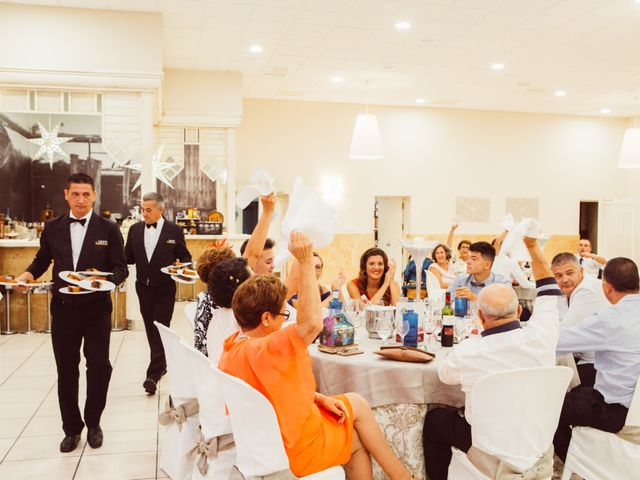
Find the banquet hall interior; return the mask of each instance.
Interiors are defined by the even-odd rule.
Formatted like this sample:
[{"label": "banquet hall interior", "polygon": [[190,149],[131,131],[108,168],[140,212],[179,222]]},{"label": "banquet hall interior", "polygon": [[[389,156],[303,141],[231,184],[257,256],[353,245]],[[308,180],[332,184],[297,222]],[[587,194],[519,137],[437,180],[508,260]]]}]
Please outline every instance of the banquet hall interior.
[{"label": "banquet hall interior", "polygon": [[[290,478],[448,478],[477,478],[632,479],[640,468],[640,297],[637,286],[640,235],[640,0],[1,0],[0,13],[0,479],[98,480]],[[307,434],[286,422],[307,410],[284,410],[286,375],[305,370],[291,388],[309,409],[349,434],[337,442],[348,453],[325,464],[294,441]],[[581,388],[624,410],[616,427],[567,420],[569,403]],[[449,410],[464,423],[468,446],[447,442],[443,476],[431,459],[442,445],[437,415]],[[495,477],[481,469],[467,451],[470,445],[515,469],[521,477]],[[483,378],[465,371],[496,360],[489,351],[517,338],[502,358],[505,377]],[[279,290],[286,301],[282,310],[259,306]],[[550,338],[530,340],[543,324]],[[271,345],[253,356],[248,345]],[[535,361],[515,359],[535,350]],[[493,393],[482,381],[495,380]],[[506,294],[505,308],[494,306]]]}]

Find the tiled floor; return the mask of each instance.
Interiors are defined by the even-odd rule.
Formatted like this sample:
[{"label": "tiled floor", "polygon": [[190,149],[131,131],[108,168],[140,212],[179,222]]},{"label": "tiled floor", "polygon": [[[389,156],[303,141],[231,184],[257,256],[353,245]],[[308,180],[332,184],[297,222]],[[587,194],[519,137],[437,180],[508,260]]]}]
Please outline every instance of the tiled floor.
[{"label": "tiled floor", "polygon": [[[55,363],[49,334],[43,334],[0,336],[0,480],[24,480],[34,478],[52,480],[107,480],[124,480],[168,478],[157,466],[158,450],[163,431],[157,421],[159,408],[164,406],[167,388],[165,380],[160,383],[159,394],[147,396],[142,387],[148,360],[148,346],[145,333],[136,331],[112,332],[110,354],[113,370],[106,407],[100,424],[105,434],[103,447],[94,450],[86,444],[86,428],[81,443],[75,451],[65,454],[59,452],[59,443],[63,437],[57,399]],[[183,313],[185,303],[177,303],[171,327],[185,338],[192,339],[191,329]],[[80,389],[81,407],[85,396],[84,366],[82,362]]]}]

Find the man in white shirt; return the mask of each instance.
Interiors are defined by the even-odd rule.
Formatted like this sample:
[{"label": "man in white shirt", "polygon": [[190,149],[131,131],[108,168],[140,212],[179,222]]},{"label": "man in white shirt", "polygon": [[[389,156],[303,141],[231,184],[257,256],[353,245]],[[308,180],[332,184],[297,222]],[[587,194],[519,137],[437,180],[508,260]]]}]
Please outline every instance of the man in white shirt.
[{"label": "man in white shirt", "polygon": [[[564,329],[572,326],[587,318],[600,309],[610,305],[603,293],[601,281],[594,277],[584,274],[584,268],[580,266],[578,259],[571,253],[565,252],[557,254],[552,260],[551,269],[562,293],[559,302],[560,328]],[[572,352],[576,358],[581,384],[593,386],[595,379],[594,352]]]},{"label": "man in white shirt", "polygon": [[600,278],[602,269],[606,263],[606,259],[593,253],[592,252],[592,246],[590,240],[586,239],[580,239],[578,246],[578,253],[576,254],[576,258],[581,266],[583,267],[586,274],[596,278]]},{"label": "man in white shirt", "polygon": [[537,222],[532,223],[524,240],[531,255],[533,271],[537,286],[538,293],[533,314],[526,329],[521,328],[519,317],[522,310],[515,293],[510,286],[497,284],[486,286],[479,295],[478,315],[483,326],[482,337],[466,340],[450,353],[438,369],[440,380],[447,384],[460,384],[466,395],[464,414],[453,408],[437,408],[430,411],[425,418],[423,436],[426,470],[431,480],[447,480],[452,446],[466,452],[471,446],[471,430],[473,423],[473,413],[470,408],[472,389],[476,382],[487,374],[514,369],[555,365],[555,348],[558,337],[558,297],[560,293],[535,238],[539,229]]},{"label": "man in white shirt", "polygon": [[572,426],[586,426],[613,433],[619,432],[624,425],[640,373],[640,289],[640,280],[637,266],[631,259],[620,257],[609,260],[604,269],[602,286],[604,294],[611,305],[602,309],[575,325],[561,331],[557,347],[558,355],[579,351],[594,351],[596,375],[595,386],[577,386],[566,395],[554,440],[554,448],[559,457],[564,460],[571,440]]}]

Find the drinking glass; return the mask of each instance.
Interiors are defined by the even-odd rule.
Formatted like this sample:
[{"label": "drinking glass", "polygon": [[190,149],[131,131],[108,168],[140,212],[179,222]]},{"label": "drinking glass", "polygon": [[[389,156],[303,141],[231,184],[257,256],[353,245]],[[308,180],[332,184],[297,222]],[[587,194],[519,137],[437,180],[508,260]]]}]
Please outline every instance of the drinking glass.
[{"label": "drinking glass", "polygon": [[396,328],[396,332],[401,338],[401,344],[404,345],[404,340],[406,336],[409,332],[410,326],[408,321],[402,318],[401,318],[395,323],[397,323]]},{"label": "drinking glass", "polygon": [[391,335],[394,330],[393,318],[385,316],[381,316],[378,320],[376,326],[376,330],[378,334],[382,340],[382,345],[384,346],[387,340]]}]

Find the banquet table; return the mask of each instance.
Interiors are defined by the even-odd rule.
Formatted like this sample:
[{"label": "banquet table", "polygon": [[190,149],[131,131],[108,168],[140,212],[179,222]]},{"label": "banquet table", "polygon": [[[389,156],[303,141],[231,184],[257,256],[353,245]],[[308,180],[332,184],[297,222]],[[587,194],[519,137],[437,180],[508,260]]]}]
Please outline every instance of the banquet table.
[{"label": "banquet table", "polygon": [[[459,385],[452,386],[443,384],[438,378],[437,367],[451,350],[438,345],[431,350],[437,355],[435,359],[428,363],[411,363],[389,360],[373,353],[381,346],[381,341],[367,338],[367,334],[362,327],[356,334],[356,341],[365,353],[359,355],[342,356],[320,352],[316,343],[308,347],[313,363],[313,371],[319,393],[333,395],[349,392],[359,393],[370,403],[374,414],[390,446],[415,477],[421,479],[425,478],[422,435],[424,418],[429,404],[444,404],[461,407],[464,403],[464,394]],[[377,480],[386,478],[379,466],[374,461],[374,478]]]}]

